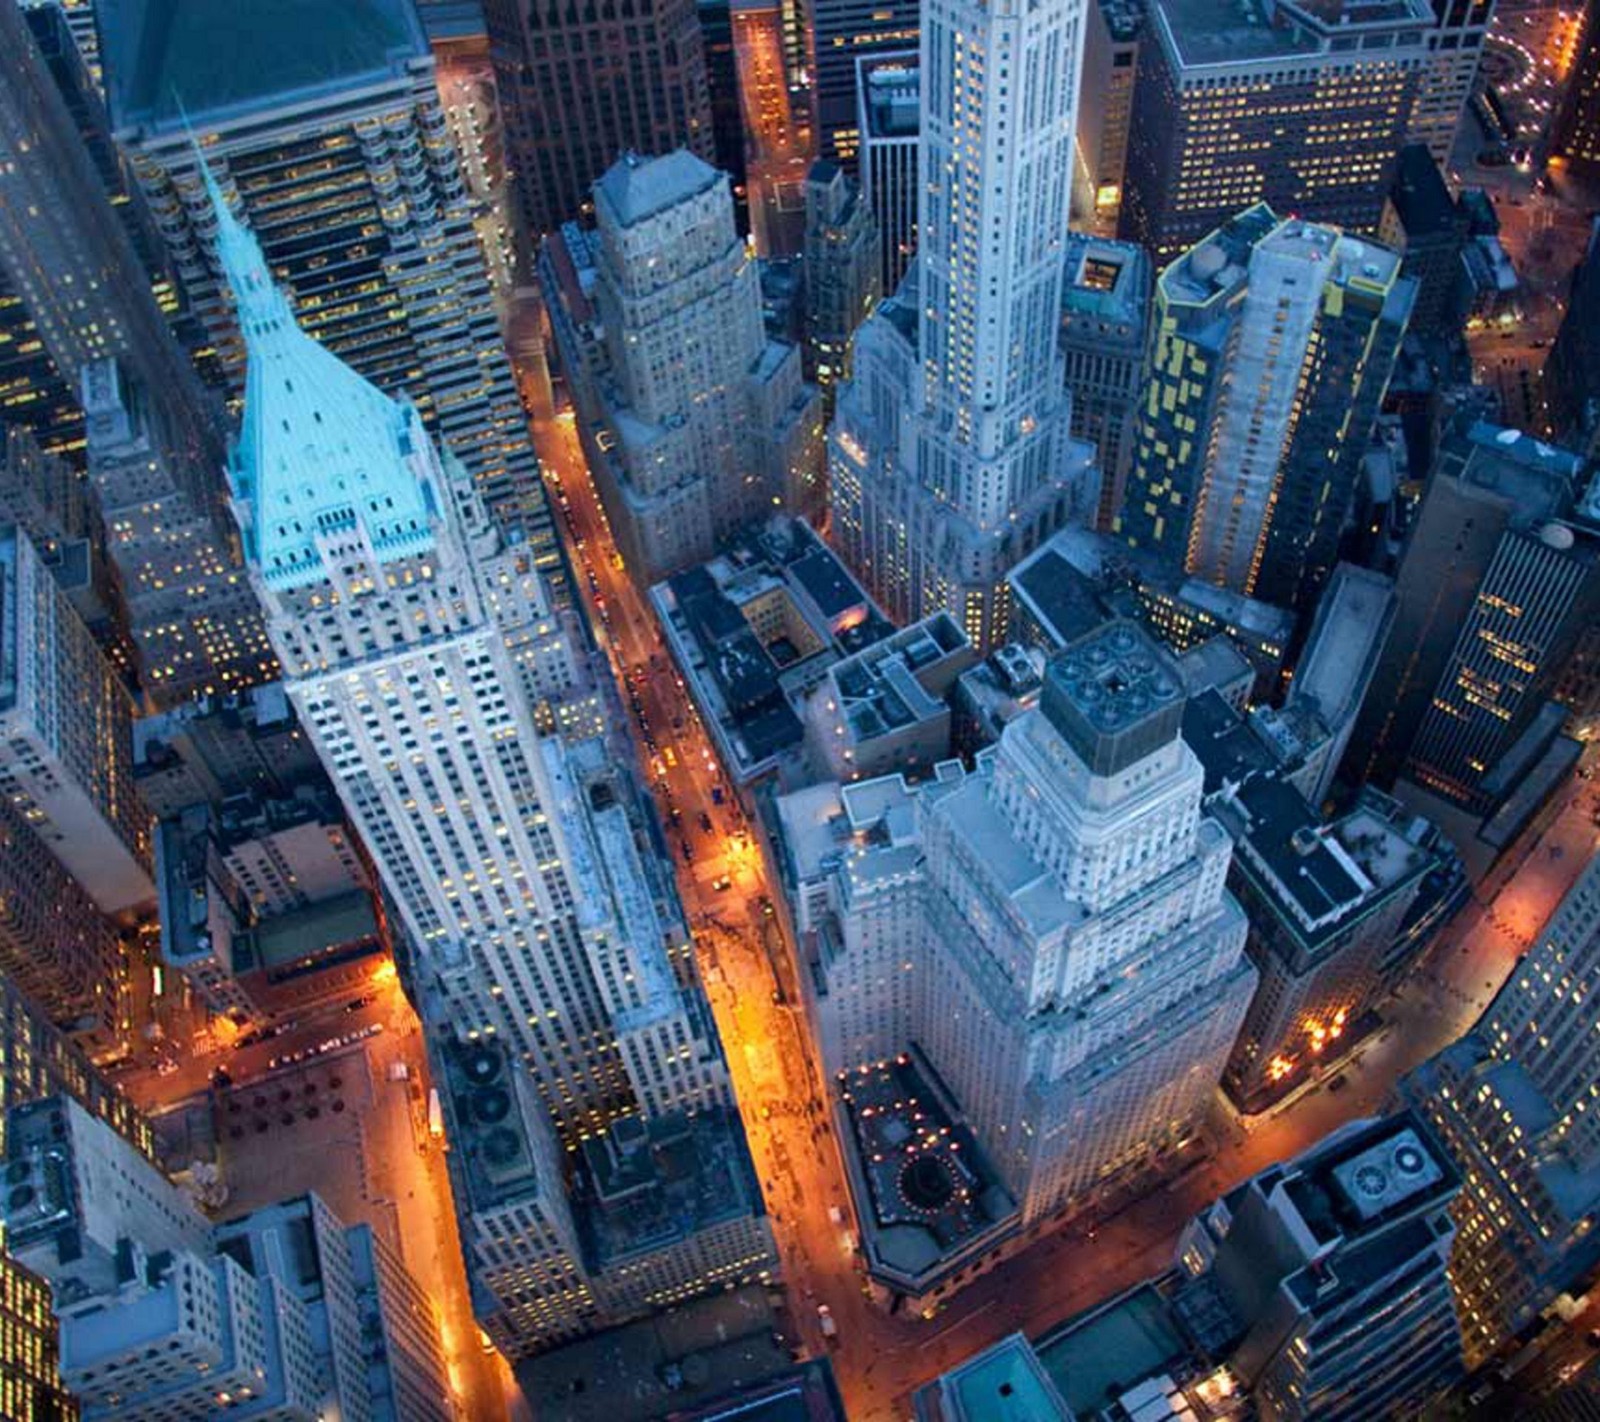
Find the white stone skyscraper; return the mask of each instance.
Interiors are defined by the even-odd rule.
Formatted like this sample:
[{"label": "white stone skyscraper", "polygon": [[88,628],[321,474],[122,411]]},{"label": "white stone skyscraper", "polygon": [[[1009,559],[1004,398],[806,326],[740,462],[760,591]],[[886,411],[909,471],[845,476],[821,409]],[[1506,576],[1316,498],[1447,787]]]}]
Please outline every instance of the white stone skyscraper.
[{"label": "white stone skyscraper", "polygon": [[1244,954],[1247,920],[1224,884],[1232,855],[1228,835],[1202,808],[1203,769],[1179,733],[1185,701],[1180,672],[1148,633],[1119,620],[1082,638],[1049,662],[1039,708],[1015,719],[969,774],[952,764],[909,795],[897,779],[858,783],[841,792],[858,840],[837,858],[830,893],[836,916],[820,966],[826,982],[816,1005],[828,1073],[848,1073],[912,1048],[925,1056],[1019,1207],[1024,1224],[1044,1217],[1121,1173],[1142,1168],[1192,1134],[1218,1081],[1255,986],[1256,973]]},{"label": "white stone skyscraper", "polygon": [[[856,377],[841,393],[829,450],[836,541],[893,616],[907,621],[948,609],[976,644],[987,647],[1004,631],[1004,573],[1064,522],[1092,518],[1097,486],[1086,450],[1068,439],[1068,408],[1056,343],[1083,35],[1083,0],[981,4],[974,0],[932,0],[923,17],[918,258],[895,303],[858,335]],[[919,373],[908,380],[909,351]],[[911,411],[906,421],[890,405]]]},{"label": "white stone skyscraper", "polygon": [[[672,1297],[764,1275],[775,1260],[718,1043],[698,984],[675,970],[668,949],[683,942],[637,850],[634,827],[596,746],[540,734],[534,708],[573,690],[574,658],[549,607],[530,542],[498,529],[468,471],[436,451],[411,403],[386,396],[301,330],[252,237],[210,183],[217,214],[217,257],[232,289],[248,359],[243,423],[233,461],[235,504],[249,567],[290,698],[392,902],[451,1129],[453,1185],[485,1325],[512,1355]],[[628,1201],[620,1206],[606,1145],[627,1153]],[[677,1151],[672,1177],[650,1164],[667,1149]]]}]

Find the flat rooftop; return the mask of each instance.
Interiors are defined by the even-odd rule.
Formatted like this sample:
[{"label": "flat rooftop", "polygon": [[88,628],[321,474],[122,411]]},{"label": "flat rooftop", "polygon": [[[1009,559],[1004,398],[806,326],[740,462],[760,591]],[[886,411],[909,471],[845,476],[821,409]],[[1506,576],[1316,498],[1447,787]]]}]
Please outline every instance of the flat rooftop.
[{"label": "flat rooftop", "polygon": [[958,1122],[912,1056],[905,1055],[839,1075],[835,1084],[850,1128],[841,1138],[856,1174],[866,1184],[871,1217],[861,1219],[870,1254],[898,1276],[920,1280],[935,1275],[941,1266],[1015,1212],[1015,1203],[1000,1185],[971,1131]]},{"label": "flat rooftop", "polygon": [[1134,1385],[1173,1368],[1188,1357],[1189,1350],[1172,1315],[1168,1301],[1146,1283],[1085,1314],[1076,1317],[1044,1337],[1037,1346],[1039,1359],[1058,1391],[1079,1418],[1095,1417]]},{"label": "flat rooftop", "polygon": [[186,118],[198,122],[266,109],[404,72],[407,64],[430,55],[425,33],[410,0],[182,0],[96,0],[106,95],[115,125],[160,131],[180,128]]},{"label": "flat rooftop", "polygon": [[[1364,31],[1388,31],[1412,25],[1420,28],[1433,22],[1425,0],[1275,0],[1155,0],[1151,12],[1185,67],[1219,66],[1316,54],[1327,49],[1329,37],[1335,33],[1343,40],[1358,39]],[[1341,52],[1341,63],[1354,56]]]}]

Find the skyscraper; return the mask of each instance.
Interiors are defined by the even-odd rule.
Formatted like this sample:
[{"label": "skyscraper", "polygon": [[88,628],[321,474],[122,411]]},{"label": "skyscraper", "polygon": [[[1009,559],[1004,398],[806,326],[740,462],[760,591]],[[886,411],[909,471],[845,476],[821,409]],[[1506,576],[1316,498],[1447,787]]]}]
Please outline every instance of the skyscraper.
[{"label": "skyscraper", "polygon": [[[0,972],[0,1152],[6,1147],[6,1122],[12,1107],[57,1093],[71,1096],[145,1152],[151,1148],[149,1123],[110,1085],[80,1048],[47,1021],[37,1005],[24,996],[7,972]],[[8,1416],[19,1422],[57,1422],[71,1415],[72,1404],[59,1375],[59,1348],[47,1283],[7,1257],[0,1257],[0,1385]],[[0,847],[0,865],[15,862],[8,851]]]},{"label": "skyscraper", "polygon": [[1551,132],[1550,151],[1581,172],[1592,176],[1600,167],[1600,2],[1587,0],[1574,49],[1574,57]]},{"label": "skyscraper", "polygon": [[199,174],[196,133],[219,180],[248,217],[278,277],[294,294],[297,313],[314,335],[388,392],[407,392],[427,426],[461,461],[492,503],[525,523],[541,568],[553,571],[560,562],[474,221],[476,212],[436,89],[434,62],[412,4],[397,0],[358,0],[336,7],[251,0],[230,8],[228,52],[186,42],[189,32],[148,0],[108,0],[98,8],[107,94],[118,140],[131,152],[138,181],[159,222],[185,292],[219,351],[235,395],[245,389],[244,347],[210,256],[213,219]]},{"label": "skyscraper", "polygon": [[857,373],[841,393],[829,448],[835,538],[846,558],[896,620],[909,622],[946,609],[981,650],[1002,639],[1005,621],[1004,574],[1057,527],[1092,518],[1098,485],[1081,447],[1071,444],[1057,340],[1077,88],[1083,37],[1081,0],[1057,0],[1034,7],[935,0],[922,17],[918,295],[891,303],[857,335]]},{"label": "skyscraper", "polygon": [[[526,541],[495,526],[458,460],[439,457],[411,404],[385,396],[300,329],[260,250],[213,182],[218,261],[234,294],[249,359],[245,411],[233,467],[236,512],[289,697],[371,856],[394,913],[457,1140],[452,1179],[485,1325],[512,1354],[592,1327],[607,1317],[768,1270],[773,1254],[720,1051],[698,984],[678,978],[667,948],[684,930],[663,919],[620,787],[597,744],[572,748],[536,729],[533,704],[572,689],[573,657],[551,615]],[[624,1175],[643,1193],[646,1161],[607,1165],[600,1141],[609,1126],[652,1151],[676,1140],[675,1168],[649,1213],[615,1198]],[[587,1137],[593,1210],[570,1198],[558,1133],[575,1152]]]},{"label": "skyscraper", "polygon": [[1071,434],[1094,447],[1100,477],[1100,497],[1095,526],[1108,530],[1120,506],[1134,451],[1134,437],[1151,296],[1151,275],[1148,257],[1139,246],[1072,233],[1067,237],[1059,340],[1064,363],[1064,378],[1071,400]]},{"label": "skyscraper", "polygon": [[863,202],[872,210],[879,235],[880,293],[885,297],[894,294],[915,252],[918,201],[920,76],[918,51],[909,50],[856,60],[859,139],[857,166]]},{"label": "skyscraper", "polygon": [[862,134],[858,124],[857,64],[870,62],[878,56],[916,47],[922,7],[914,0],[806,0],[813,53],[814,74],[812,88],[819,156],[834,160],[848,174],[856,177]]},{"label": "skyscraper", "polygon": [[1144,243],[1162,263],[1197,243],[1232,214],[1255,203],[1359,234],[1376,233],[1394,158],[1403,144],[1428,53],[1427,35],[1434,20],[1427,0],[1404,0],[1382,7],[1341,0],[1327,4],[1253,1],[1239,6],[1219,6],[1211,0],[1153,0],[1140,52],[1118,235]]},{"label": "skyscraper", "polygon": [[643,0],[636,8],[608,5],[579,12],[557,0],[485,0],[485,12],[509,138],[515,190],[527,234],[534,241],[589,210],[592,186],[620,154],[631,151],[654,157],[684,146],[706,161],[715,157],[715,133],[704,42],[695,0]]},{"label": "skyscraper", "polygon": [[1121,1174],[1146,1167],[1193,1132],[1222,1072],[1257,978],[1244,956],[1245,918],[1225,886],[1231,847],[1222,827],[1201,810],[1202,767],[1179,733],[1184,701],[1179,670],[1148,634],[1129,622],[1112,622],[1081,639],[1048,663],[1040,706],[1015,718],[969,776],[941,775],[916,792],[896,779],[854,783],[842,790],[860,838],[839,857],[829,892],[837,921],[825,929],[825,995],[817,999],[824,1063],[830,1073],[851,1073],[918,1045],[1019,1206],[1024,1224],[1041,1219]]},{"label": "skyscraper", "polygon": [[806,220],[804,258],[808,376],[816,381],[822,396],[824,418],[831,417],[834,386],[847,375],[850,346],[858,326],[865,320],[880,295],[878,235],[873,217],[857,186],[837,165],[821,159],[811,167],[806,186]]},{"label": "skyscraper", "polygon": [[1595,220],[1582,260],[1573,274],[1566,311],[1542,371],[1541,388],[1549,431],[1570,448],[1581,452],[1600,453],[1600,219]]},{"label": "skyscraper", "polygon": [[1146,31],[1147,0],[1100,0],[1088,7],[1083,79],[1077,125],[1078,150],[1074,184],[1086,190],[1080,204],[1097,235],[1114,235],[1121,207],[1134,91],[1141,43]]},{"label": "skyscraper", "polygon": [[1401,1082],[1400,1095],[1433,1127],[1466,1181],[1455,1209],[1457,1232],[1450,1268],[1470,1363],[1475,1364],[1522,1328],[1562,1290],[1586,1277],[1600,1256],[1600,1035],[1600,859],[1591,860],[1473,1031]]},{"label": "skyscraper", "polygon": [[9,527],[0,529],[0,794],[106,914],[120,913],[151,901],[155,894],[150,872],[150,819],[133,784],[131,723],[134,710],[129,694],[27,538]]},{"label": "skyscraper", "polygon": [[0,325],[9,326],[17,342],[0,344],[0,420],[31,428],[47,450],[65,451],[79,470],[86,465],[84,407],[97,397],[79,388],[86,367],[105,373],[115,361],[130,422],[119,441],[100,441],[93,472],[108,553],[117,569],[142,683],[159,704],[168,704],[198,689],[246,685],[271,674],[271,657],[240,568],[223,504],[224,445],[216,417],[152,292],[152,272],[169,299],[155,233],[138,191],[128,191],[121,164],[68,36],[31,18],[59,47],[48,65],[31,38],[29,17],[11,5],[0,18],[0,290]]},{"label": "skyscraper", "polygon": [[1574,649],[1595,618],[1600,589],[1600,543],[1588,528],[1595,492],[1582,486],[1583,459],[1514,431],[1464,420],[1445,435],[1416,515],[1397,577],[1395,625],[1351,740],[1352,775],[1386,784],[1401,776],[1457,805],[1481,813],[1493,804],[1491,775],[1525,731],[1544,714],[1570,668]]},{"label": "skyscraper", "polygon": [[1448,168],[1463,113],[1472,94],[1497,0],[1430,0],[1434,20],[1427,34],[1428,57],[1421,74],[1408,130],[1408,140],[1426,146],[1435,163]]},{"label": "skyscraper", "polygon": [[1342,1056],[1364,1015],[1373,1007],[1384,984],[1383,963],[1425,875],[1435,867],[1435,858],[1371,808],[1360,804],[1330,823],[1287,781],[1267,771],[1216,797],[1211,808],[1235,840],[1232,884],[1251,923],[1248,951],[1261,979],[1228,1062],[1225,1081],[1230,1094],[1247,1112],[1260,1110],[1312,1077],[1321,1062]]},{"label": "skyscraper", "polygon": [[1152,341],[1132,467],[1116,531],[1135,548],[1154,550],[1199,578],[1273,604],[1302,605],[1332,568],[1377,409],[1399,347],[1414,290],[1392,252],[1295,218],[1281,221],[1262,205],[1239,214],[1163,271],[1157,282]]}]

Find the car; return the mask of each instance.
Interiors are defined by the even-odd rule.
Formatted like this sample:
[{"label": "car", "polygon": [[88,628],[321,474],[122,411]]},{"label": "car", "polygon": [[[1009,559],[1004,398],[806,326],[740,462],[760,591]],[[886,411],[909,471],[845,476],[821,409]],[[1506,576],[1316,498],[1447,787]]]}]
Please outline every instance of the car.
[{"label": "car", "polygon": [[1586,1342],[1592,1347],[1600,1348],[1600,1328],[1590,1328],[1585,1335]]},{"label": "car", "polygon": [[1348,1085],[1348,1079],[1342,1074],[1337,1076],[1329,1083],[1328,1087],[1329,1093],[1336,1093],[1345,1089]]},{"label": "car", "polygon": [[177,1072],[180,1068],[180,1064],[175,1059],[167,1058],[158,1062],[155,1068],[157,1075],[163,1077],[169,1076]]},{"label": "car", "polygon": [[685,862],[692,862],[693,858],[693,852],[689,842],[686,840],[681,843],[680,847],[682,856]]},{"label": "car", "polygon": [[718,892],[726,892],[731,886],[731,879],[727,876],[723,876],[714,880],[712,884],[713,891]]},{"label": "car", "polygon": [[712,833],[713,829],[713,825],[709,815],[706,811],[701,811],[698,816],[698,822],[702,831],[708,834]]},{"label": "car", "polygon": [[713,803],[720,806],[724,801],[724,790],[720,784],[713,784],[711,792]]},{"label": "car", "polygon": [[346,1013],[356,1012],[369,1005],[373,999],[371,995],[363,995],[351,1000],[345,1004],[344,1009]]}]

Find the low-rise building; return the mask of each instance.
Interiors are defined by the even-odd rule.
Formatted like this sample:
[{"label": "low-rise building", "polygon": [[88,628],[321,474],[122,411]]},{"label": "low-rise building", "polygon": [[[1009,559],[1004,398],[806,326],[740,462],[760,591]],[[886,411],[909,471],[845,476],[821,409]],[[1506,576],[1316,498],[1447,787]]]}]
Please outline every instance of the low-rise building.
[{"label": "low-rise building", "polygon": [[820,779],[848,782],[897,772],[919,779],[950,754],[952,718],[950,699],[957,680],[977,659],[964,633],[948,613],[939,612],[835,663],[806,700],[804,713],[813,773]]},{"label": "low-rise building", "polygon": [[829,667],[894,633],[892,625],[830,550],[802,520],[777,518],[737,539],[707,563],[675,575],[651,589],[651,595],[670,652],[733,781],[741,787],[772,775],[789,785],[805,774],[805,725],[801,715],[807,695],[825,681]]}]

